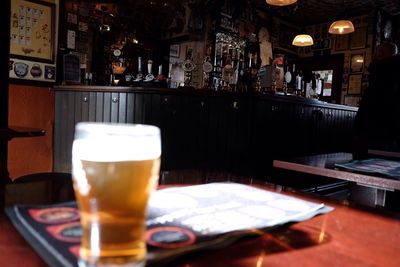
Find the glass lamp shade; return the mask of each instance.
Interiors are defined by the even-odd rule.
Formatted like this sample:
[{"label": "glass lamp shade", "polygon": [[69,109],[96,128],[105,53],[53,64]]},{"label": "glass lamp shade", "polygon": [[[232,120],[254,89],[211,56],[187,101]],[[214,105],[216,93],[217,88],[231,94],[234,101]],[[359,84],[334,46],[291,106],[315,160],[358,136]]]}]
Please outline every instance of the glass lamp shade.
[{"label": "glass lamp shade", "polygon": [[299,34],[301,35],[297,35],[293,40],[292,44],[295,46],[301,46],[301,47],[305,46],[309,46],[313,45],[313,39],[310,35],[304,34]]},{"label": "glass lamp shade", "polygon": [[297,2],[297,0],[266,0],[266,3],[270,4],[268,5],[279,6],[284,6],[293,4]]},{"label": "glass lamp shade", "polygon": [[349,20],[338,20],[340,21],[336,21],[331,24],[329,29],[329,33],[334,34],[346,34],[354,32],[354,27],[353,23]]}]

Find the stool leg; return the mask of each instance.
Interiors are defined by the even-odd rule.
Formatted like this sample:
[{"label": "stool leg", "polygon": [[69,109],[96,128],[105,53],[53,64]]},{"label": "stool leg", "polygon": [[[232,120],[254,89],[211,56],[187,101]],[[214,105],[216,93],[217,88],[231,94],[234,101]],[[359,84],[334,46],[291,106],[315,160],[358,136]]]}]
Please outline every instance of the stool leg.
[{"label": "stool leg", "polygon": [[376,189],[375,204],[376,206],[381,207],[385,207],[386,195],[386,190],[380,189]]}]

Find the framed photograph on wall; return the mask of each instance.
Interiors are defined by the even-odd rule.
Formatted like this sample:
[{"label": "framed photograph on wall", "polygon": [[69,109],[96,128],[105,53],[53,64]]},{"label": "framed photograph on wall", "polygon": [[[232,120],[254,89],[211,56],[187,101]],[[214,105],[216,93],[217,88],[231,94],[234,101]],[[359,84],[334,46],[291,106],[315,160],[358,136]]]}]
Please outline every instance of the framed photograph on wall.
[{"label": "framed photograph on wall", "polygon": [[363,72],[365,57],[364,58],[364,53],[355,53],[357,54],[352,54],[350,60],[350,72],[352,73]]},{"label": "framed photograph on wall", "polygon": [[361,96],[349,95],[345,95],[344,98],[344,105],[352,106],[354,107],[358,107],[361,99]]},{"label": "framed photograph on wall", "polygon": [[55,5],[47,2],[34,0],[13,0],[11,3],[11,17],[10,40],[10,57],[37,62],[54,63],[55,55],[55,13]]},{"label": "framed photograph on wall", "polygon": [[349,48],[349,38],[348,34],[344,34],[346,35],[336,35],[335,40],[335,51],[341,51],[348,50]]},{"label": "framed photograph on wall", "polygon": [[348,94],[351,95],[359,95],[361,94],[362,82],[362,74],[350,74],[349,77]]},{"label": "framed photograph on wall", "polygon": [[367,28],[365,25],[364,27],[360,27],[356,28],[354,32],[352,33],[351,34],[350,48],[353,49],[362,49],[366,47],[367,39]]},{"label": "framed photograph on wall", "polygon": [[174,57],[178,58],[180,55],[180,45],[178,44],[173,44],[171,45],[170,46],[170,56],[173,57]]}]

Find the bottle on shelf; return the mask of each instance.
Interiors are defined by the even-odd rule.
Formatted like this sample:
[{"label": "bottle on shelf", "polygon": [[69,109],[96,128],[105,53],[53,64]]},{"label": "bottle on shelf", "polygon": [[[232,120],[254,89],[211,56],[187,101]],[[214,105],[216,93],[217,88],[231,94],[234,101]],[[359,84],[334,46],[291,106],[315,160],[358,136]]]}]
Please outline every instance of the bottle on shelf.
[{"label": "bottle on shelf", "polygon": [[237,84],[236,88],[238,92],[243,92],[247,91],[245,89],[244,74],[245,76],[244,65],[244,61],[242,53],[239,57],[238,61],[237,74],[238,72],[237,80]]},{"label": "bottle on shelf", "polygon": [[209,56],[207,56],[204,61],[202,66],[203,74],[203,80],[202,84],[203,88],[209,88],[211,84],[210,83],[210,73],[211,75],[214,67],[211,62],[211,60]]},{"label": "bottle on shelf", "polygon": [[233,91],[237,91],[237,86],[239,74],[239,53],[237,50],[237,53],[234,53],[233,58],[232,64],[233,68],[233,73],[230,80],[230,86],[232,90]]},{"label": "bottle on shelf", "polygon": [[290,86],[292,90],[293,94],[297,93],[296,92],[296,80],[297,72],[296,65],[297,64],[293,63],[292,68],[292,80]]},{"label": "bottle on shelf", "polygon": [[312,93],[311,97],[314,98],[318,98],[317,85],[318,80],[317,76],[318,75],[313,72],[312,71],[311,80],[311,91],[312,89],[311,95]]},{"label": "bottle on shelf", "polygon": [[148,74],[146,76],[144,81],[147,82],[152,82],[154,79],[155,78],[153,74],[152,73],[152,68],[153,62],[152,60],[148,60],[147,64],[147,68]]},{"label": "bottle on shelf", "polygon": [[136,79],[133,81],[138,82],[139,82],[143,80],[142,67],[142,57],[138,57],[138,72],[136,76]]},{"label": "bottle on shelf", "polygon": [[226,55],[223,65],[222,72],[222,80],[223,84],[222,85],[224,90],[231,90],[230,85],[232,80],[233,72],[233,64],[231,56],[229,55],[230,54]]},{"label": "bottle on shelf", "polygon": [[156,81],[160,81],[159,82],[167,80],[165,79],[167,78],[163,75],[162,70],[162,65],[160,64],[158,68],[158,74],[156,78]]},{"label": "bottle on shelf", "polygon": [[316,92],[319,97],[323,96],[323,95],[324,79],[322,78],[320,74],[318,74],[317,77],[317,83]]},{"label": "bottle on shelf", "polygon": [[286,70],[284,77],[283,91],[286,95],[288,93],[288,89],[290,82],[291,84],[292,78],[292,72],[291,74],[289,66],[287,63]]},{"label": "bottle on shelf", "polygon": [[170,62],[169,66],[168,75],[166,80],[167,82],[167,87],[170,88],[171,88],[172,71],[172,65]]},{"label": "bottle on shelf", "polygon": [[296,94],[297,96],[301,96],[302,95],[303,81],[303,77],[301,69],[300,72],[299,70],[296,76],[295,83]]}]

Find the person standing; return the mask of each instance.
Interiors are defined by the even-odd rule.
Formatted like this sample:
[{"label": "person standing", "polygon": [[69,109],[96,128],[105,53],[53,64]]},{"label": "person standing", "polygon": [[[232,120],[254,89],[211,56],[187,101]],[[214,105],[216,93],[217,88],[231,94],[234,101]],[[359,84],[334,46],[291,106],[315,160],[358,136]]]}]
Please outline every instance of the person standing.
[{"label": "person standing", "polygon": [[399,74],[400,64],[400,55],[397,54],[397,46],[389,42],[384,42],[377,48],[373,61],[369,67],[369,83],[360,102],[359,109],[356,116],[354,127],[355,131],[354,146],[353,150],[356,158],[362,158],[367,156],[367,149],[374,149],[392,151],[400,151],[400,78]]}]

